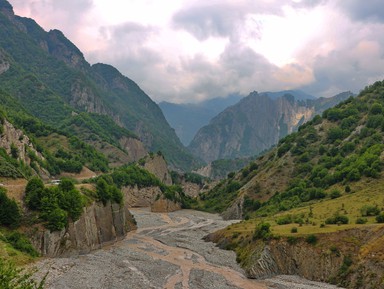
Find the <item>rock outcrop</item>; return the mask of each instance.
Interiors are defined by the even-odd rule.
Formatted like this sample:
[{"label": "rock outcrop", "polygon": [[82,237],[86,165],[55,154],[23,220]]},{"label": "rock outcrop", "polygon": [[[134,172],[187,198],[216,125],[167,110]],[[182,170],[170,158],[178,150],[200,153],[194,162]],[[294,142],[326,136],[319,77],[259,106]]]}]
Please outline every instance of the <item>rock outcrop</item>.
[{"label": "rock outcrop", "polygon": [[101,248],[105,244],[124,238],[126,233],[136,228],[134,220],[127,207],[116,204],[107,203],[105,206],[101,203],[95,203],[85,208],[79,220],[70,223],[67,228],[60,231],[50,232],[49,230],[35,227],[30,230],[28,234],[34,247],[44,256],[52,257],[65,256],[88,253],[92,250]]},{"label": "rock outcrop", "polygon": [[10,65],[2,51],[1,49],[0,52],[0,75],[5,72],[10,68]]},{"label": "rock outcrop", "polygon": [[162,182],[167,185],[172,185],[172,179],[170,173],[169,173],[167,164],[163,156],[158,154],[154,154],[146,157],[143,161],[144,162],[143,167],[148,171],[154,175]]},{"label": "rock outcrop", "polygon": [[223,212],[221,214],[224,220],[238,220],[243,219],[243,210],[244,198],[242,197],[238,197],[233,204]]},{"label": "rock outcrop", "polygon": [[162,195],[162,193],[159,187],[154,187],[138,188],[138,186],[133,186],[135,187],[124,187],[123,186],[122,191],[124,195],[125,201],[128,207],[150,207],[154,202],[154,201]]},{"label": "rock outcrop", "polygon": [[15,128],[8,120],[4,119],[1,124],[0,120],[0,127],[2,124],[2,132],[0,135],[0,147],[4,148],[8,155],[12,155],[13,152],[17,158],[17,159],[22,161],[27,164],[30,164],[30,158],[28,155],[28,150],[33,152],[35,155],[41,159],[45,159],[43,157],[34,147],[28,136],[24,134],[22,130]]},{"label": "rock outcrop", "polygon": [[143,143],[139,140],[134,138],[124,137],[119,140],[120,146],[127,152],[131,162],[137,161],[142,158],[147,154],[147,151]]},{"label": "rock outcrop", "polygon": [[154,201],[154,202],[151,206],[151,212],[164,213],[176,211],[181,209],[181,205],[180,204],[167,199],[161,198],[159,199]]},{"label": "rock outcrop", "polygon": [[296,244],[292,245],[285,241],[274,241],[262,248],[261,252],[255,251],[253,256],[254,260],[251,266],[245,269],[249,278],[261,279],[283,274],[290,275],[297,275],[312,280],[327,282],[337,275],[343,261],[344,256],[339,253],[334,252],[327,248],[321,248],[307,244],[304,240]]}]

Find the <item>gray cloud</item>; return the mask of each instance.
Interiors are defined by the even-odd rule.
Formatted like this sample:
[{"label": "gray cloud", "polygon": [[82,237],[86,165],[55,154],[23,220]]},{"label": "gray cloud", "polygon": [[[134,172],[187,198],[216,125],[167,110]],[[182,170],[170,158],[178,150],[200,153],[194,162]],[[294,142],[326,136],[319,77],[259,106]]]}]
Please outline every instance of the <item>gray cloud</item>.
[{"label": "gray cloud", "polygon": [[349,17],[353,20],[361,21],[374,22],[384,22],[384,4],[382,0],[371,0],[367,1],[355,0],[349,0],[347,1],[343,0],[339,0],[338,4],[341,9],[346,12]]},{"label": "gray cloud", "polygon": [[[91,63],[102,62],[111,64],[140,85],[153,99],[183,102],[188,102],[226,95],[236,92],[246,94],[254,90],[262,91],[301,88],[307,92],[319,96],[330,96],[345,90],[357,92],[366,85],[384,77],[384,7],[379,0],[371,0],[367,3],[357,0],[312,0],[296,2],[289,0],[244,0],[240,1],[224,0],[204,1],[200,0],[186,1],[189,5],[176,12],[171,20],[171,27],[157,27],[129,21],[115,25],[109,25],[86,22],[87,16],[92,16],[93,1],[89,0],[11,0],[12,5],[29,9],[31,16],[46,27],[60,29],[74,42],[89,44],[80,34],[83,28],[98,32],[98,37],[91,39],[92,47],[90,51],[84,51],[87,58]],[[314,31],[315,37],[300,51],[296,52],[294,63],[281,67],[274,66],[262,55],[255,52],[255,41],[251,47],[247,41],[257,39],[263,32],[263,23],[253,22],[254,18],[248,16],[258,14],[284,16],[282,7],[286,5],[304,12],[313,9],[329,11],[329,18],[325,19],[318,31]],[[177,33],[168,29],[185,30],[200,42],[213,38],[222,38],[223,48],[221,54],[209,58],[201,51],[194,54],[181,54],[188,49],[178,42]],[[172,44],[180,46],[180,54],[177,49],[166,51]],[[162,35],[166,35],[167,39],[161,39]],[[165,45],[161,45],[166,41],[170,41]]]},{"label": "gray cloud", "polygon": [[207,4],[196,1],[194,6],[185,8],[175,13],[172,20],[174,27],[178,29],[184,29],[190,33],[199,40],[205,40],[211,37],[223,37],[236,38],[239,29],[243,26],[248,14],[256,13],[263,14],[267,13],[277,15],[281,14],[281,7],[286,4],[292,2],[288,0],[278,1],[259,1],[247,0],[236,3],[229,1],[211,1]]}]

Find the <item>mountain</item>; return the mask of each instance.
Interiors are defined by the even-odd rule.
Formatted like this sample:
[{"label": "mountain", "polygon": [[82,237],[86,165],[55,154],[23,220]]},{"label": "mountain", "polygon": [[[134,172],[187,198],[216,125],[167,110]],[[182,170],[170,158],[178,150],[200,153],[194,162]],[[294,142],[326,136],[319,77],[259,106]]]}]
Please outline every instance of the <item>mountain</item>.
[{"label": "mountain", "polygon": [[165,117],[169,123],[175,130],[176,133],[184,145],[189,145],[189,144],[198,130],[202,127],[208,124],[211,119],[227,107],[236,103],[241,99],[241,95],[231,95],[224,98],[215,98],[194,104],[189,103],[185,104],[178,104],[166,102],[160,102],[159,106],[163,112]]},{"label": "mountain", "polygon": [[351,97],[336,106],[325,111],[300,127],[298,131],[290,134],[280,140],[276,147],[261,156],[239,172],[231,174],[206,194],[201,195],[201,208],[220,213],[227,218],[244,218],[245,221],[233,225],[211,236],[208,240],[218,242],[221,247],[236,250],[238,260],[249,278],[264,278],[277,274],[296,274],[312,280],[329,282],[347,288],[382,288],[384,284],[382,278],[383,264],[384,234],[384,211],[383,207],[384,163],[384,81],[379,81],[367,87],[356,97]]},{"label": "mountain", "polygon": [[261,94],[253,92],[238,103],[226,109],[210,121],[209,125],[202,127],[197,133],[189,146],[189,148],[194,155],[198,156],[207,162],[219,159],[230,158],[237,158],[254,156],[276,144],[284,136],[296,130],[301,125],[326,109],[349,97],[352,93],[348,92],[342,93],[331,98],[322,98],[306,100],[296,100],[294,96],[290,94],[285,94],[276,98],[272,98],[265,94]]},{"label": "mountain", "polygon": [[[81,51],[58,30],[44,31],[34,20],[14,15],[12,7],[6,0],[0,0],[0,87],[8,95],[16,99],[23,109],[46,124],[58,129],[65,123],[83,125],[76,118],[83,113],[91,113],[104,116],[115,124],[129,131],[144,143],[145,149],[151,151],[162,151],[169,163],[174,167],[180,169],[187,169],[194,165],[194,159],[181,143],[173,130],[167,122],[157,104],[134,82],[120,73],[117,69],[109,65],[103,64],[90,65],[85,59]],[[93,143],[78,132],[80,128],[72,131],[86,142]],[[92,134],[97,135],[98,129],[93,129]],[[116,144],[125,140],[114,139]],[[102,121],[105,126],[108,121]],[[103,133],[109,130],[105,127]]]},{"label": "mountain", "polygon": [[293,95],[294,96],[296,100],[304,100],[311,99],[315,99],[317,98],[300,90],[283,90],[285,91],[271,92],[262,92],[261,94],[267,95],[268,96],[273,99],[275,99],[283,96],[287,94]]}]

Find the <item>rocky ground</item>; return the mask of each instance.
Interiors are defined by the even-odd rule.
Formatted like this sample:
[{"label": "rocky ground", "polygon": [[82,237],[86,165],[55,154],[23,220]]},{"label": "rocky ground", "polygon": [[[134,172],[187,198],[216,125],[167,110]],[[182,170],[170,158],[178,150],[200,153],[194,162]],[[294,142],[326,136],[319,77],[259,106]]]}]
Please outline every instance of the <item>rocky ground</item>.
[{"label": "rocky ground", "polygon": [[144,209],[136,209],[132,211],[138,223],[139,230],[132,232],[123,240],[113,245],[86,255],[65,258],[45,259],[36,264],[39,271],[38,278],[49,272],[47,277],[46,288],[65,289],[73,288],[80,289],[103,288],[126,289],[198,289],[202,288],[211,289],[245,289],[272,288],[283,289],[287,288],[298,289],[329,289],[337,287],[321,283],[312,282],[293,276],[281,276],[263,281],[251,280],[244,277],[242,269],[236,264],[234,252],[218,249],[213,243],[205,242],[201,239],[209,233],[229,225],[230,221],[224,221],[218,216],[200,212],[184,210],[166,214],[156,214]]}]

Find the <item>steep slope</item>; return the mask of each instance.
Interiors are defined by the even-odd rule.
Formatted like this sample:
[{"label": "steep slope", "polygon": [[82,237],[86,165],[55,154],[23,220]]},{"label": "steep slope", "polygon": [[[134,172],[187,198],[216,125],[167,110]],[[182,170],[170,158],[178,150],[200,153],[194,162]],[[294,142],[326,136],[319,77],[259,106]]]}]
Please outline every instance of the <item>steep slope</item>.
[{"label": "steep slope", "polygon": [[224,218],[243,218],[247,220],[210,236],[210,240],[218,241],[223,247],[234,249],[237,253],[239,261],[251,278],[267,277],[276,274],[296,274],[315,280],[331,282],[347,288],[382,288],[384,284],[381,276],[383,260],[384,217],[382,188],[384,184],[384,81],[379,81],[363,90],[358,97],[350,98],[300,127],[298,131],[283,138],[278,145],[236,174],[231,174],[217,186],[200,198],[204,209],[223,213]]},{"label": "steep slope", "polygon": [[176,133],[184,145],[189,145],[189,144],[199,129],[208,124],[211,119],[226,108],[236,103],[241,99],[241,95],[231,95],[224,98],[216,98],[204,101],[194,104],[189,103],[185,104],[179,104],[164,102],[159,103],[159,106],[170,125],[174,128]]},{"label": "steep slope", "polygon": [[210,124],[200,129],[194,138],[189,147],[193,154],[200,157],[208,162],[219,159],[245,157],[256,155],[274,145],[284,136],[294,131],[302,124],[321,112],[325,109],[350,96],[352,93],[343,93],[334,97],[329,99],[321,98],[314,100],[296,101],[293,95],[288,94],[272,99],[266,94],[260,94],[253,92],[247,97],[243,99],[237,104],[228,108],[211,120]]},{"label": "steep slope", "polygon": [[2,89],[12,96],[16,97],[27,111],[53,127],[58,127],[65,121],[69,121],[73,114],[83,112],[100,114],[108,116],[117,124],[135,133],[144,143],[147,150],[154,151],[161,150],[172,165],[178,168],[189,168],[193,162],[193,158],[182,145],[174,132],[167,123],[159,108],[134,82],[120,74],[115,68],[107,65],[99,64],[92,66],[85,60],[81,51],[58,30],[53,30],[46,32],[31,19],[15,16],[11,6],[6,0],[0,0],[0,72],[0,82]]}]

